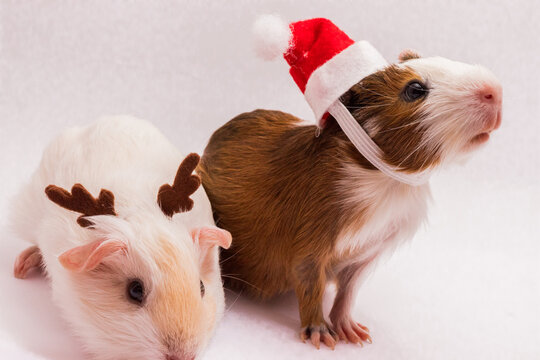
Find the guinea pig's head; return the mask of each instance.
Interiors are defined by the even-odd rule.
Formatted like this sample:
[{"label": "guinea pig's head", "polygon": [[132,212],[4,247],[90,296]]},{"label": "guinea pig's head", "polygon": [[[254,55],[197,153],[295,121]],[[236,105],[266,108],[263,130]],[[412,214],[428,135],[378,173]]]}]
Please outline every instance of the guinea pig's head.
[{"label": "guinea pig's head", "polygon": [[65,271],[67,282],[53,282],[53,286],[62,287],[58,293],[67,295],[68,301],[63,301],[65,313],[89,353],[96,359],[110,359],[173,360],[194,359],[204,348],[213,332],[217,320],[223,315],[224,297],[218,261],[218,246],[229,248],[231,241],[231,233],[213,226],[193,227],[183,221],[174,221],[174,213],[190,211],[194,204],[190,197],[200,185],[200,177],[191,174],[199,160],[198,154],[190,154],[181,164],[172,185],[165,184],[159,190],[156,203],[143,201],[117,215],[114,205],[114,193],[103,189],[96,199],[81,184],[76,184],[70,193],[53,185],[46,189],[47,196],[54,202],[68,209],[82,213],[77,222],[85,228],[83,244],[64,251],[58,259]]},{"label": "guinea pig's head", "polygon": [[76,299],[70,319],[88,351],[95,359],[144,359],[171,360],[194,359],[204,348],[213,332],[216,322],[223,314],[224,300],[216,246],[228,247],[230,243],[230,233],[214,227],[205,227],[188,230],[184,225],[176,223],[170,224],[166,220],[157,218],[135,220],[137,216],[127,220],[110,216],[96,216],[87,218],[94,223],[88,233],[92,239],[88,244],[71,249],[60,255],[59,261],[69,273],[70,286]]},{"label": "guinea pig's head", "polygon": [[460,158],[488,140],[491,132],[500,126],[502,106],[502,87],[494,75],[484,67],[453,61],[440,57],[423,58],[408,49],[400,54],[400,62],[370,75],[363,79],[342,96],[341,100],[370,136],[384,152],[386,162],[409,172],[423,170],[454,159]]}]

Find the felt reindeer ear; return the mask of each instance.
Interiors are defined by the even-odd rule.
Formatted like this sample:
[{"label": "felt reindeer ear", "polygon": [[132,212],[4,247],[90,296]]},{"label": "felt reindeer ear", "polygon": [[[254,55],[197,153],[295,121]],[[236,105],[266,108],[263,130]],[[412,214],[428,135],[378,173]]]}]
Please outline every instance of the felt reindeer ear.
[{"label": "felt reindeer ear", "polygon": [[76,272],[84,272],[93,270],[105,260],[113,255],[127,252],[127,245],[123,242],[119,240],[105,239],[100,239],[87,244],[73,248],[65,252],[59,256],[59,261],[65,269]]},{"label": "felt reindeer ear", "polygon": [[201,178],[197,175],[192,173],[197,166],[200,160],[199,154],[191,153],[183,160],[178,169],[174,180],[173,185],[165,184],[160,187],[157,198],[157,201],[161,209],[166,216],[171,217],[176,213],[186,212],[192,210],[194,203],[190,196],[197,190],[201,183]]}]

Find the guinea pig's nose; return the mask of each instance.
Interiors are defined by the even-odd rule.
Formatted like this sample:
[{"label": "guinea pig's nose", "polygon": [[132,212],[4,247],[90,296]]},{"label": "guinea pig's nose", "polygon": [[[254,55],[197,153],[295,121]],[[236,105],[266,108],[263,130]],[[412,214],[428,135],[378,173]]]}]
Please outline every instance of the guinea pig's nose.
[{"label": "guinea pig's nose", "polygon": [[500,105],[502,98],[502,89],[500,85],[496,84],[486,84],[478,89],[478,96],[481,102],[484,103],[496,105]]}]

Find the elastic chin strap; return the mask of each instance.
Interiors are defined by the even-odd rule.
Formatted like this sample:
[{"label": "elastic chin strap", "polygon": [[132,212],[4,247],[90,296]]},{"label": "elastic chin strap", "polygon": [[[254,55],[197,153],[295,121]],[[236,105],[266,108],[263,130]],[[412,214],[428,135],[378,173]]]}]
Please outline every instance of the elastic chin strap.
[{"label": "elastic chin strap", "polygon": [[431,173],[428,169],[418,173],[404,173],[397,168],[389,165],[382,159],[383,152],[375,143],[358,123],[344,105],[338,99],[330,107],[328,111],[336,120],[348,138],[362,155],[374,166],[384,174],[402,183],[413,186],[418,186],[427,183],[430,177]]}]

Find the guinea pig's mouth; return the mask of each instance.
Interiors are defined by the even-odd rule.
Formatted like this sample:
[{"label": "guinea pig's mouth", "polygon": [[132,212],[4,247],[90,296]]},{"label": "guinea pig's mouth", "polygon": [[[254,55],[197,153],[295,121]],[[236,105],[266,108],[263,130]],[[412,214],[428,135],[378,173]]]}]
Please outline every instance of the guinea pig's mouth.
[{"label": "guinea pig's mouth", "polygon": [[502,119],[501,112],[499,109],[494,116],[490,117],[485,123],[485,124],[479,133],[477,133],[469,140],[468,144],[472,146],[486,143],[490,137],[490,133],[500,127]]},{"label": "guinea pig's mouth", "polygon": [[490,136],[489,132],[483,132],[473,137],[469,142],[472,145],[477,145],[482,144],[488,141],[490,137]]}]

